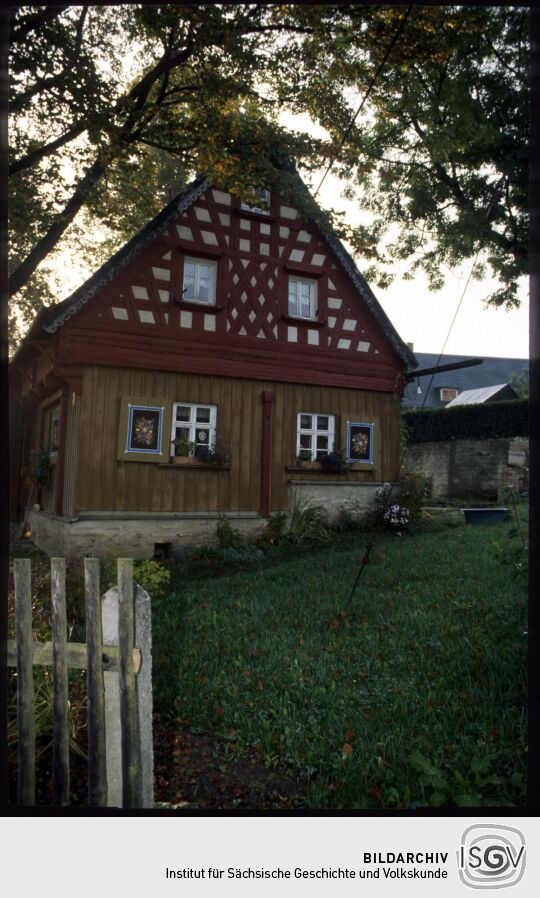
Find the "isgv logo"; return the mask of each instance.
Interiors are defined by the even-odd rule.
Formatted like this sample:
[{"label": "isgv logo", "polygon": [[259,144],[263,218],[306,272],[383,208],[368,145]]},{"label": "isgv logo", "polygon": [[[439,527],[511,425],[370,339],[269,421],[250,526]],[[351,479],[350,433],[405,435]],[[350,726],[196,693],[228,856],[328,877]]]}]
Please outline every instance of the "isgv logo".
[{"label": "isgv logo", "polygon": [[520,881],[524,874],[526,859],[526,847],[524,835],[517,829],[509,826],[489,824],[476,824],[467,828],[462,835],[460,847],[457,853],[459,873],[462,883],[468,887],[482,889],[493,889],[513,886]]}]

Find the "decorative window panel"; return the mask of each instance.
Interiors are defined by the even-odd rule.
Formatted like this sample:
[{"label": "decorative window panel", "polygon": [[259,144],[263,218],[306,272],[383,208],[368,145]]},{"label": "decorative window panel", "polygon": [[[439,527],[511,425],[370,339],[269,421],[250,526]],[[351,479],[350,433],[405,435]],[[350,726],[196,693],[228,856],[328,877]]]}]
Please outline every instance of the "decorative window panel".
[{"label": "decorative window panel", "polygon": [[310,413],[300,412],[297,416],[297,455],[305,460],[319,460],[334,450],[335,424],[335,416],[321,413]]},{"label": "decorative window panel", "polygon": [[288,316],[313,320],[316,318],[317,308],[317,284],[314,280],[302,278],[294,276],[289,276],[288,281]]},{"label": "decorative window panel", "polygon": [[207,305],[216,305],[216,287],[217,265],[215,261],[185,256],[184,261],[182,295],[183,301]]},{"label": "decorative window panel", "polygon": [[168,442],[164,434],[168,432],[171,412],[171,404],[165,401],[131,398],[121,399],[121,404],[118,437],[117,459],[121,461],[164,462],[168,459]]},{"label": "decorative window panel", "polygon": [[373,465],[374,461],[374,436],[375,422],[347,422],[347,461]]}]

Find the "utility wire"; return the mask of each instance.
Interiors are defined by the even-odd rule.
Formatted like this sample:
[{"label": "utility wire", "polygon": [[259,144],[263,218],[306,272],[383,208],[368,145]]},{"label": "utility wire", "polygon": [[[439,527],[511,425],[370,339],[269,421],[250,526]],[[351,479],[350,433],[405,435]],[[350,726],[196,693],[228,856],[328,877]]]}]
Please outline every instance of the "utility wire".
[{"label": "utility wire", "polygon": [[[499,190],[499,182],[494,189],[493,195],[486,213],[486,223],[482,232],[478,249],[476,253],[465,284],[448,330],[440,353],[437,360],[438,365],[443,354],[474,272],[478,258],[483,248],[484,232],[489,223],[489,219],[493,206],[496,201]],[[368,543],[361,561],[359,570],[347,600],[345,608],[349,607],[363,572],[369,561],[370,556],[375,544],[375,540],[372,536]],[[399,479],[407,452],[407,446],[405,446],[399,462],[395,478],[391,485],[382,509],[383,516],[390,506],[390,499],[393,490]],[[420,411],[423,409],[433,382],[436,372],[433,372],[428,387],[425,392]]]},{"label": "utility wire", "polygon": [[376,82],[405,26],[407,20],[414,8],[411,4],[407,9],[386,51],[383,59],[377,69],[359,106],[349,124],[345,130],[332,160],[331,159],[315,192],[313,197],[317,197],[320,190],[335,161],[337,156],[363,108]]}]

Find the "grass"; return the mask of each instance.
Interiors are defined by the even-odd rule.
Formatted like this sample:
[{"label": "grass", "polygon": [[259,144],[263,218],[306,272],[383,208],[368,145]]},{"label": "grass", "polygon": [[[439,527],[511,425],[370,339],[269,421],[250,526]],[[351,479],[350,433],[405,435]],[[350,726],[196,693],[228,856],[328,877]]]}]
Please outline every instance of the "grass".
[{"label": "grass", "polygon": [[493,542],[506,538],[512,524],[494,527],[465,526],[452,514],[445,520],[440,516],[401,537],[380,536],[350,607],[345,605],[366,545],[367,535],[345,536],[296,556],[271,552],[248,568],[217,577],[214,564],[205,571],[204,552],[197,570],[176,568],[169,593],[153,602],[155,708],[162,714],[168,713],[189,727],[227,737],[239,752],[255,748],[268,766],[284,767],[306,785],[306,807],[337,809],[467,805],[512,806],[524,800],[525,764],[526,585],[513,576],[512,566],[496,563]]},{"label": "grass", "polygon": [[[259,545],[245,545],[232,530],[222,533],[222,549],[182,552],[164,567],[150,561],[136,563],[137,577],[153,596],[154,701],[159,721],[223,739],[231,763],[256,754],[267,769],[290,774],[304,792],[304,805],[315,809],[406,808],[428,806],[514,806],[524,801],[526,750],[525,710],[526,630],[526,504],[517,505],[520,520],[495,527],[465,526],[459,509],[426,517],[401,537],[380,534],[351,603],[348,598],[368,541],[368,533],[346,531],[352,522],[344,516],[340,534],[324,533],[317,515],[297,521],[296,540],[283,540],[282,523],[276,519]],[[49,561],[41,552],[33,552],[34,639],[50,639]],[[68,617],[71,640],[84,641],[82,565],[68,564]],[[112,554],[102,567],[104,589],[114,567]]]}]

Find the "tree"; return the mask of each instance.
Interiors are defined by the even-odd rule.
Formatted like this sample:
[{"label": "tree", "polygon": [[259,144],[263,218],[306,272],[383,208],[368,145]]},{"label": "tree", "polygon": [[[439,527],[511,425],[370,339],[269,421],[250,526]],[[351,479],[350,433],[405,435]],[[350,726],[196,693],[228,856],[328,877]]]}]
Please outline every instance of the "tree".
[{"label": "tree", "polygon": [[[10,285],[14,299],[13,332],[32,319],[40,305],[54,300],[49,278],[62,249],[73,240],[93,267],[142,227],[199,169],[226,188],[247,196],[261,183],[281,190],[326,226],[332,225],[372,265],[365,274],[387,284],[393,261],[408,258],[411,273],[424,268],[433,287],[441,285],[441,267],[474,258],[479,251],[502,285],[491,301],[516,305],[516,285],[527,266],[527,13],[519,8],[338,6],[217,5],[178,6],[21,7],[12,13],[11,244]],[[371,226],[351,228],[335,212],[319,213],[297,185],[283,154],[308,177],[331,164],[349,193],[374,215]],[[330,136],[324,141],[279,125],[280,109],[308,113]],[[387,243],[392,227],[398,228],[398,238]],[[95,242],[96,224],[105,235]]]},{"label": "tree", "polygon": [[[495,305],[518,305],[516,293],[519,278],[528,273],[528,10],[514,7],[449,7],[374,8],[369,14],[359,8],[339,7],[324,54],[320,54],[318,33],[305,39],[303,51],[311,56],[313,66],[304,68],[296,83],[296,95],[285,98],[292,108],[308,112],[330,132],[336,144],[336,169],[348,185],[348,196],[358,196],[363,207],[374,214],[374,223],[351,234],[351,241],[377,264],[366,275],[379,278],[381,285],[388,283],[387,264],[394,260],[409,260],[409,276],[423,268],[433,289],[442,286],[444,266],[454,266],[480,254],[475,276],[482,277],[487,265],[502,285],[488,300]],[[368,114],[353,118],[355,104],[350,101],[351,90],[369,91]],[[398,230],[385,255],[381,248],[385,234]],[[401,26],[399,38],[392,47],[392,40]]]},{"label": "tree", "polygon": [[[284,143],[284,130],[276,123],[271,104],[258,94],[257,80],[265,65],[265,44],[273,35],[301,30],[289,15],[276,24],[271,13],[255,5],[230,8],[212,5],[162,8],[139,6],[72,8],[21,8],[13,14],[11,33],[12,59],[12,153],[10,167],[12,249],[10,263],[10,295],[17,295],[17,312],[28,322],[42,303],[53,298],[46,293],[47,263],[71,235],[80,238],[87,219],[103,222],[110,236],[102,245],[102,251],[125,240],[182,187],[188,174],[201,169],[224,186],[250,193],[257,185],[273,178],[273,167],[268,157]],[[300,154],[315,144],[308,137],[289,135],[286,143]],[[131,55],[137,58],[130,81],[123,62]]]},{"label": "tree", "polygon": [[513,372],[510,377],[509,384],[513,388],[520,399],[528,399],[529,395],[529,369],[525,367],[519,372]]}]

